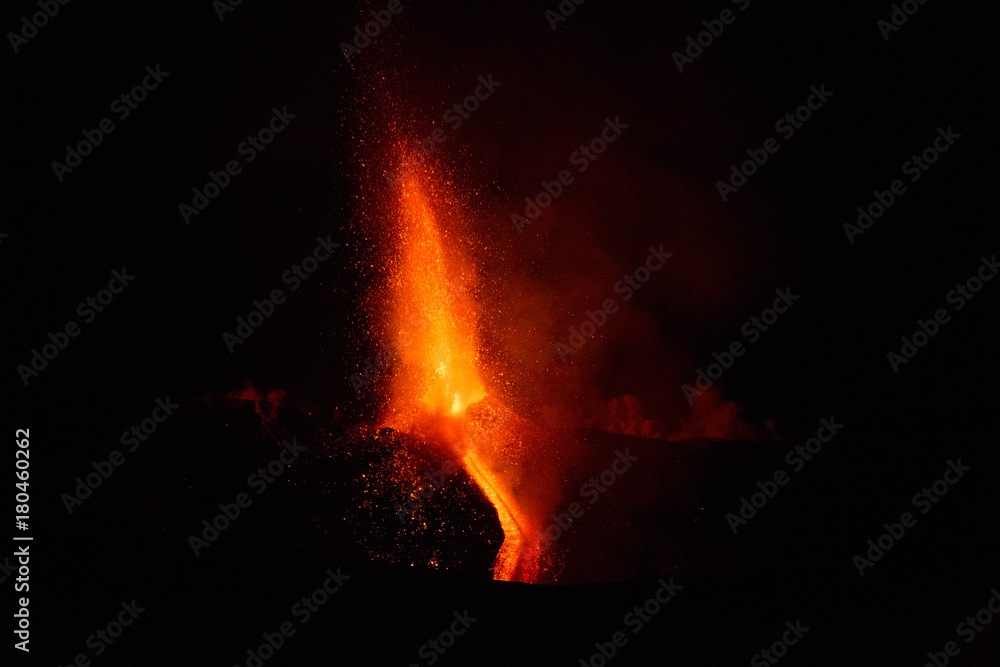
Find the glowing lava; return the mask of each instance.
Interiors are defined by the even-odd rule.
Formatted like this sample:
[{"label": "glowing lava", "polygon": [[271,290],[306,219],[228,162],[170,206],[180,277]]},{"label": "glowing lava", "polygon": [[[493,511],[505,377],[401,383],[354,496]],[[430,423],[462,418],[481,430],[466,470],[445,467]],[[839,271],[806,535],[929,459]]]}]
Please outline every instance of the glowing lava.
[{"label": "glowing lava", "polygon": [[390,392],[390,408],[385,425],[446,445],[497,510],[505,540],[493,564],[494,579],[530,582],[538,580],[540,553],[529,536],[536,534],[528,517],[521,511],[512,490],[510,467],[518,464],[498,432],[487,432],[470,416],[469,408],[488,398],[481,372],[477,315],[478,303],[469,295],[475,284],[475,270],[462,251],[461,222],[453,211],[439,212],[443,189],[427,166],[410,168],[396,184],[393,222],[395,226],[393,242],[396,255],[389,268],[393,335],[408,341],[399,348],[398,368]]},{"label": "glowing lava", "polygon": [[461,414],[467,406],[484,398],[487,392],[477,370],[478,351],[474,304],[460,285],[472,283],[471,271],[461,266],[456,252],[446,256],[442,234],[427,194],[422,188],[418,177],[411,174],[399,186],[398,196],[400,212],[398,241],[401,247],[400,267],[393,273],[397,324],[422,330],[416,336],[410,331],[411,341],[404,351],[404,361],[408,369],[407,397],[416,392],[423,408],[430,413]]},{"label": "glowing lava", "polygon": [[509,494],[505,493],[504,485],[483,464],[478,453],[473,449],[468,449],[462,460],[466,469],[484,492],[496,509],[505,538],[494,564],[494,578],[506,581],[522,581],[528,583],[536,581],[540,573],[539,560],[541,553],[537,546],[530,541],[529,533],[516,506],[511,504]]}]

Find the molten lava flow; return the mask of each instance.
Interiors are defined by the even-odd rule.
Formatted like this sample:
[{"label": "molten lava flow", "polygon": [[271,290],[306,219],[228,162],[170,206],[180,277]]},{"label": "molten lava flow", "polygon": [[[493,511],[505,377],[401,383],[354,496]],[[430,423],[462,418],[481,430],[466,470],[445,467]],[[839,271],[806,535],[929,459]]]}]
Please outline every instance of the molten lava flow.
[{"label": "molten lava flow", "polygon": [[504,492],[504,485],[483,464],[476,449],[468,449],[462,460],[466,469],[479,486],[496,509],[505,538],[494,564],[494,576],[497,580],[534,582],[540,573],[538,563],[541,552],[537,545],[532,544],[526,527],[516,505],[511,504],[509,494]]},{"label": "molten lava flow", "polygon": [[395,334],[409,341],[399,349],[400,367],[391,390],[391,410],[387,425],[447,445],[496,509],[505,537],[493,567],[495,579],[531,582],[537,579],[540,551],[532,544],[530,520],[520,510],[503,466],[512,462],[503,456],[499,432],[486,433],[467,410],[488,397],[480,371],[476,302],[468,295],[475,273],[462,254],[457,233],[442,228],[431,191],[434,176],[425,168],[412,168],[397,182],[395,226],[398,255],[390,270],[393,301],[392,327]]}]

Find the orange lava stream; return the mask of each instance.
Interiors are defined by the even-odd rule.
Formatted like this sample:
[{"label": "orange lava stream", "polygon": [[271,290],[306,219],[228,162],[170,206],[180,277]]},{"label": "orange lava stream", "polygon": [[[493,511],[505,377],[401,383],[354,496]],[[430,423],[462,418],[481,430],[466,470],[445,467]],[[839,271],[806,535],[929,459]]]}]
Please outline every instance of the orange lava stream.
[{"label": "orange lava stream", "polygon": [[538,577],[538,551],[530,547],[526,522],[507,483],[494,471],[501,462],[488,460],[489,456],[472,443],[471,432],[474,428],[465,410],[488,396],[480,373],[476,302],[467,294],[475,273],[460,252],[458,242],[450,242],[446,231],[442,231],[429,191],[429,173],[416,169],[397,183],[398,211],[396,242],[400,243],[399,264],[391,269],[393,296],[393,329],[410,341],[400,349],[401,368],[390,391],[394,426],[403,430],[433,432],[448,443],[497,511],[505,539],[492,568],[496,580],[532,582]]},{"label": "orange lava stream", "polygon": [[531,545],[517,507],[509,503],[508,495],[504,493],[504,487],[488,469],[483,465],[478,453],[473,450],[468,450],[463,458],[463,465],[487,496],[496,509],[505,538],[494,564],[494,579],[506,581],[520,581],[531,583],[537,579],[539,572],[537,563],[538,553]]}]

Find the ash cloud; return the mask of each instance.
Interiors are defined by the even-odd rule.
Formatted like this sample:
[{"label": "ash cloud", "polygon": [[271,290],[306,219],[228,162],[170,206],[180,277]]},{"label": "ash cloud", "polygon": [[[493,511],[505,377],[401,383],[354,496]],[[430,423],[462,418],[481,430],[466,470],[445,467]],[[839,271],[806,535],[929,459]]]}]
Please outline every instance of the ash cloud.
[{"label": "ash cloud", "polygon": [[[551,31],[540,6],[518,10],[454,6],[443,12],[413,5],[400,16],[391,36],[363,52],[362,80],[410,106],[415,147],[438,127],[447,134],[428,159],[451,173],[472,214],[476,235],[472,250],[483,270],[475,296],[483,307],[481,326],[496,386],[491,389],[513,409],[550,427],[587,427],[664,437],[681,433],[721,433],[712,409],[691,410],[679,389],[716,343],[730,337],[772,284],[782,249],[774,246],[768,203],[759,192],[741,192],[738,205],[720,203],[713,184],[754,131],[732,124],[722,110],[737,106],[747,109],[747,126],[759,117],[754,98],[705,66],[696,76],[679,77],[669,58],[671,16],[662,8],[642,30],[669,29],[660,48],[642,53],[628,46],[623,10],[582,5],[560,30]],[[479,77],[491,76],[501,84],[454,131],[442,122],[443,115],[473,91]],[[618,310],[562,364],[556,348],[610,298]],[[614,288],[660,246],[673,255],[628,301]],[[566,170],[573,176],[557,198],[519,234],[512,219]],[[582,170],[573,153],[599,136],[609,117],[629,126]],[[737,424],[729,435],[745,435],[749,430]]]}]

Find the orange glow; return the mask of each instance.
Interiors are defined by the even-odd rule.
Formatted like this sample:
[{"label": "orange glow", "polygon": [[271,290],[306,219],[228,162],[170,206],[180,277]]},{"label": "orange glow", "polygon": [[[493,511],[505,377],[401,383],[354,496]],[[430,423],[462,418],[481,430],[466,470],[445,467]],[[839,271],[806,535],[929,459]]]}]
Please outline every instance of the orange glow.
[{"label": "orange glow", "polygon": [[540,550],[532,544],[522,516],[499,480],[483,464],[477,451],[469,449],[463,458],[463,465],[487,496],[496,509],[505,538],[494,564],[494,578],[498,580],[532,583],[538,579]]},{"label": "orange glow", "polygon": [[463,466],[497,511],[505,539],[493,565],[494,579],[534,583],[539,575],[539,551],[530,545],[529,521],[519,507],[504,467],[514,464],[512,450],[502,441],[509,433],[486,432],[468,411],[487,398],[477,332],[479,306],[471,294],[475,286],[475,270],[463,253],[461,225],[457,212],[439,209],[443,187],[427,166],[412,169],[396,184],[393,214],[395,257],[390,266],[391,332],[404,341],[399,348],[398,366],[390,391],[390,406],[385,425],[444,444]]},{"label": "orange glow", "polygon": [[412,335],[412,340],[402,353],[411,375],[407,392],[419,395],[422,406],[429,413],[461,414],[467,406],[484,398],[487,394],[476,367],[478,357],[475,314],[470,299],[452,286],[458,281],[471,282],[471,276],[458,274],[458,258],[447,256],[437,219],[418,177],[411,174],[399,186],[401,265],[395,276],[396,320],[400,331],[416,322],[422,333]]}]

